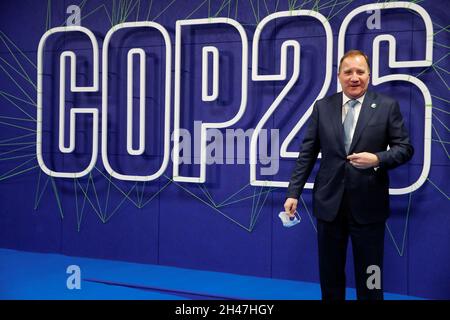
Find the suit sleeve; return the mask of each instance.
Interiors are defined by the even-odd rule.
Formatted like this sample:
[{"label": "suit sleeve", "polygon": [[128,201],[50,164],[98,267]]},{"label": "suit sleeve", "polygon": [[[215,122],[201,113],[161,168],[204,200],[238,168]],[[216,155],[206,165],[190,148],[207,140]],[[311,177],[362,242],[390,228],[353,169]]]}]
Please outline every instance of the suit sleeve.
[{"label": "suit sleeve", "polygon": [[305,184],[313,168],[319,152],[320,150],[320,143],[318,131],[319,119],[319,115],[317,103],[313,106],[313,111],[309,119],[309,123],[307,129],[300,151],[299,155],[296,161],[295,167],[290,179],[286,197],[289,198],[299,198],[303,190]]},{"label": "suit sleeve", "polygon": [[388,137],[389,141],[388,142],[390,149],[386,151],[376,153],[380,161],[379,168],[392,169],[405,163],[411,159],[414,153],[414,149],[410,142],[409,136],[404,124],[403,118],[401,114],[398,102],[394,102],[394,103],[390,110],[389,118]]}]

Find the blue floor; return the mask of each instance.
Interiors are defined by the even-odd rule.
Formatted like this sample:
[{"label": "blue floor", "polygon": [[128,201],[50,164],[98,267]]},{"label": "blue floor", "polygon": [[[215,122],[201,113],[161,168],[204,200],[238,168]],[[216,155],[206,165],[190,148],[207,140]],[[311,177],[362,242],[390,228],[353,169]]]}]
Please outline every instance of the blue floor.
[{"label": "blue floor", "polygon": [[[6,249],[0,249],[0,299],[128,299],[139,300],[143,299],[158,300],[213,299],[300,300],[315,300],[320,299],[320,286],[316,283],[274,279],[178,268],[172,267],[73,257],[56,254],[33,253]],[[70,265],[76,265],[80,267],[81,273],[81,290],[68,290],[66,283],[68,276],[65,269]],[[409,300],[418,298],[395,294],[385,293],[385,300]],[[347,299],[355,299],[355,289],[347,289]]]}]

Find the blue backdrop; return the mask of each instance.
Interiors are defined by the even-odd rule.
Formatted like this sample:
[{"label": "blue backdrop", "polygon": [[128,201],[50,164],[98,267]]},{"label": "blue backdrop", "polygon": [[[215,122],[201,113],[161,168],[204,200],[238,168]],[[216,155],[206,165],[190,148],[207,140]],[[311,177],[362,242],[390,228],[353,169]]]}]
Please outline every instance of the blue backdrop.
[{"label": "blue backdrop", "polygon": [[[37,104],[37,55],[39,40],[48,29],[65,25],[71,14],[66,11],[72,1],[21,0],[0,2],[0,247],[147,263],[305,281],[318,281],[316,222],[311,215],[311,190],[302,194],[300,210],[303,223],[291,229],[284,229],[277,216],[284,202],[285,188],[250,186],[249,142],[246,137],[245,155],[238,153],[233,141],[223,141],[224,164],[207,165],[205,184],[173,181],[171,157],[167,168],[157,180],[147,182],[123,181],[110,176],[103,166],[101,147],[95,167],[89,175],[74,179],[49,177],[39,167],[36,156]],[[390,172],[392,188],[408,187],[420,177],[427,156],[431,159],[431,168],[424,184],[413,192],[391,196],[392,213],[387,223],[384,273],[386,291],[431,298],[450,298],[450,259],[449,152],[449,65],[448,54],[449,43],[448,16],[441,2],[427,0],[419,3],[430,15],[434,30],[432,65],[425,67],[389,68],[389,46],[383,41],[380,50],[379,75],[404,74],[416,77],[425,84],[432,97],[431,153],[424,153],[425,103],[421,90],[408,81],[392,81],[371,88],[398,99],[416,151],[410,163]],[[81,9],[81,25],[94,33],[99,44],[100,67],[104,36],[116,24],[134,21],[153,21],[165,27],[171,39],[171,134],[174,128],[175,29],[177,20],[223,17],[232,18],[243,26],[248,38],[248,76],[246,109],[240,120],[227,129],[247,130],[255,127],[292,76],[294,54],[291,48],[287,54],[287,78],[283,81],[253,81],[251,76],[253,35],[259,22],[273,12],[311,9],[325,16],[333,31],[333,59],[331,84],[327,94],[336,92],[336,79],[338,32],[345,18],[352,10],[371,1],[272,1],[268,0],[122,1],[84,0],[77,4]],[[108,156],[111,167],[122,174],[149,175],[157,171],[164,159],[164,125],[166,49],[162,35],[154,29],[130,28],[117,31],[110,40],[108,59]],[[200,137],[196,122],[224,122],[234,117],[241,103],[242,41],[235,28],[224,24],[183,26],[181,35],[180,96],[180,127],[191,131],[191,164],[180,164],[180,175],[196,177],[200,175],[199,150],[194,148]],[[281,45],[285,40],[297,40],[301,45],[300,76],[263,128],[278,129],[280,145],[317,97],[324,83],[326,71],[326,34],[320,22],[314,18],[293,16],[270,21],[262,31],[259,48],[259,74],[280,73]],[[81,171],[91,159],[93,118],[89,114],[77,117],[75,152],[62,154],[58,148],[60,76],[60,54],[69,49],[77,55],[76,85],[81,86],[93,85],[93,48],[86,36],[76,32],[52,34],[44,45],[42,158],[53,171]],[[407,9],[388,9],[380,11],[378,28],[369,29],[367,21],[374,18],[373,12],[358,14],[348,25],[344,47],[362,49],[372,57],[374,37],[383,34],[393,35],[397,42],[396,61],[425,60],[425,24],[421,16]],[[142,48],[146,54],[146,147],[143,155],[133,156],[126,152],[127,53],[132,48]],[[210,103],[202,100],[202,48],[215,45],[219,52],[219,97]],[[88,93],[70,92],[69,70],[66,70],[66,147],[68,143],[70,108],[102,108],[102,89]],[[270,165],[257,163],[257,179],[288,181],[295,159],[280,158],[278,173],[262,177],[259,170]],[[133,121],[134,148],[138,140],[139,60],[134,58]],[[287,151],[297,152],[304,134],[302,128],[289,146]],[[352,260],[348,257],[349,286],[354,286]],[[214,142],[226,137],[226,129],[220,129],[224,135],[211,138]],[[234,155],[227,159],[226,147],[235,149]],[[274,137],[268,141],[269,148],[277,143]],[[212,156],[221,155],[217,147]]]}]

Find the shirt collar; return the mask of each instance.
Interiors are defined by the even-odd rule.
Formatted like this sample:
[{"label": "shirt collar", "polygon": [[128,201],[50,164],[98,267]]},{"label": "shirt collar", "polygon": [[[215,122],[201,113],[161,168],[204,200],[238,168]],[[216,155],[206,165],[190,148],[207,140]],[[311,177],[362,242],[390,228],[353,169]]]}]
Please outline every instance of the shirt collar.
[{"label": "shirt collar", "polygon": [[[353,99],[349,97],[343,92],[343,101],[342,106],[344,106],[349,100],[353,100]],[[366,93],[365,93],[357,99],[356,100],[362,105],[363,102],[365,97]]]}]

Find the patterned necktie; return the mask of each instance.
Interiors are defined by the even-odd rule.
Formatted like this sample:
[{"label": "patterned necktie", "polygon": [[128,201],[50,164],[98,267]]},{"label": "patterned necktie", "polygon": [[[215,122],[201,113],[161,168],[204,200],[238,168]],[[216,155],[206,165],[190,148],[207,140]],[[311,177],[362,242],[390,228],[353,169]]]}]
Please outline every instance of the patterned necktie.
[{"label": "patterned necktie", "polygon": [[346,153],[348,154],[352,140],[351,131],[352,133],[352,128],[354,127],[355,117],[355,112],[354,108],[358,102],[359,101],[352,99],[354,100],[349,100],[347,103],[349,107],[343,123],[344,131],[344,141]]}]

